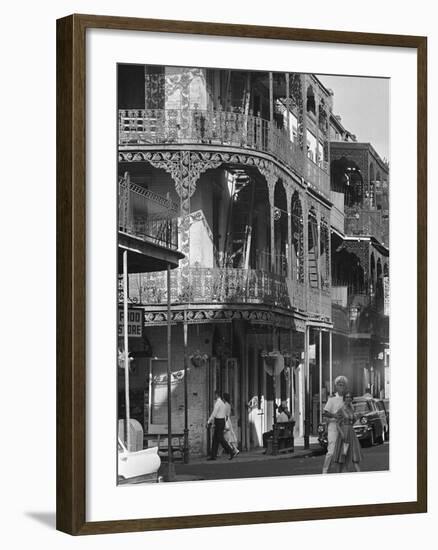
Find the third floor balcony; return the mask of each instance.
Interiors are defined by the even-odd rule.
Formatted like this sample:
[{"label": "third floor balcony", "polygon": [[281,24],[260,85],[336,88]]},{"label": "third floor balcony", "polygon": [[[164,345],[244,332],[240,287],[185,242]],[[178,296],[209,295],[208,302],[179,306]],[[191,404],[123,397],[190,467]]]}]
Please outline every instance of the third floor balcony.
[{"label": "third floor balcony", "polygon": [[268,154],[305,179],[317,190],[329,198],[330,194],[328,168],[326,163],[316,163],[306,157],[297,142],[291,141],[290,136],[284,128],[279,128],[276,123],[251,114],[211,109],[207,110],[195,109],[186,110],[174,109],[137,109],[133,110],[119,110],[119,146],[124,147],[135,147],[165,145],[188,144],[226,147],[257,151]]}]

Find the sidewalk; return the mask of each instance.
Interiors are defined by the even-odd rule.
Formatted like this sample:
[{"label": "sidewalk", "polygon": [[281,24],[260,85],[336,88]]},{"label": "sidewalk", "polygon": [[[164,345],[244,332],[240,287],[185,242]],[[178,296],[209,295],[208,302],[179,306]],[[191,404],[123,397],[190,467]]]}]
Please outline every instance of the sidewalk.
[{"label": "sidewalk", "polygon": [[[292,453],[280,453],[277,455],[270,455],[264,454],[264,449],[260,448],[249,451],[240,451],[240,454],[235,458],[241,462],[250,462],[262,460],[266,461],[271,460],[279,460],[283,458],[302,458],[306,456],[312,456],[316,454],[320,454],[321,448],[318,442],[318,438],[310,436],[310,449],[304,449],[304,439],[301,437],[295,439],[294,452]],[[208,457],[190,457],[190,464],[199,464],[208,461]],[[224,459],[228,460],[228,455],[224,455]],[[217,457],[219,461],[222,457]]]},{"label": "sidewalk", "polygon": [[[179,461],[175,463],[175,476],[172,481],[177,482],[216,479],[227,479],[248,477],[247,473],[251,471],[251,477],[255,477],[275,475],[282,475],[277,472],[284,471],[290,473],[289,465],[296,464],[300,470],[305,467],[303,461],[297,461],[296,459],[316,457],[323,454],[316,437],[310,437],[310,449],[304,449],[304,442],[302,438],[295,440],[295,452],[287,452],[276,455],[266,455],[263,448],[249,451],[240,451],[237,457],[230,461],[228,455],[224,453],[214,461],[209,461],[207,456],[191,457],[188,464],[184,464]],[[163,480],[167,482],[167,463],[163,460],[159,473]]]},{"label": "sidewalk", "polygon": [[[311,436],[309,441],[310,445],[310,449],[304,449],[304,442],[303,438],[295,438],[294,452],[288,452],[280,453],[277,455],[270,455],[264,454],[264,449],[260,448],[248,451],[240,451],[238,455],[235,459],[241,462],[268,461],[284,459],[289,459],[302,458],[308,456],[312,456],[321,454],[322,450],[316,437]],[[202,456],[200,457],[190,457],[190,461],[189,464],[201,464],[209,462],[207,456]],[[230,458],[225,454],[217,458],[218,461],[228,460]]]}]

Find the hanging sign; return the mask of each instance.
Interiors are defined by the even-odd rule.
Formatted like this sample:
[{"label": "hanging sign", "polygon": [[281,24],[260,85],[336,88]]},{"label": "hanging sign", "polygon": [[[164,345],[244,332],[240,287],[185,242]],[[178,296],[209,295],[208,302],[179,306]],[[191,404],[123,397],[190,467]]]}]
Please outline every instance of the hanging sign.
[{"label": "hanging sign", "polygon": [[[143,309],[138,309],[128,308],[128,337],[141,338],[142,336],[143,314]],[[124,334],[124,312],[123,308],[118,308],[118,336],[123,338]]]},{"label": "hanging sign", "polygon": [[282,354],[278,351],[274,351],[267,353],[264,357],[264,370],[271,376],[277,376],[281,373],[284,368],[284,358]]}]

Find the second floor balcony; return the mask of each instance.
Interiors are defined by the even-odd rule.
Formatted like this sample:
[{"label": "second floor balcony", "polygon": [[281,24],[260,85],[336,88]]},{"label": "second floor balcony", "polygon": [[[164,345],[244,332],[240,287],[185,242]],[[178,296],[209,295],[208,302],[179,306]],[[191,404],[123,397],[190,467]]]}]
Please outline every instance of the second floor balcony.
[{"label": "second floor balcony", "polygon": [[[181,269],[174,270],[171,274],[171,304],[259,304],[263,303],[277,307],[290,308],[291,304],[286,283],[284,278],[258,270],[244,269],[191,267],[185,270]],[[144,305],[163,304],[167,303],[166,272],[135,275],[130,278],[129,289],[129,297],[131,301]]]},{"label": "second floor balcony", "polygon": [[378,300],[377,296],[365,290],[360,290],[347,286],[333,286],[331,289],[332,305],[332,317],[335,329],[343,332],[358,333],[372,333],[387,339],[388,316],[385,313],[381,301]]},{"label": "second floor balcony", "polygon": [[[200,305],[204,304],[222,306],[237,304],[268,306],[288,310],[296,310],[327,318],[331,318],[331,301],[329,292],[309,288],[307,298],[305,285],[290,281],[285,277],[259,270],[251,269],[213,268],[190,267],[186,269],[177,269],[171,272],[171,304],[176,305]],[[141,305],[163,305],[167,304],[166,273],[159,272],[131,275],[129,283],[129,301]]]},{"label": "second floor balcony", "polygon": [[346,209],[345,214],[345,234],[353,236],[371,236],[375,238],[380,242],[382,242],[383,236],[382,212],[380,210]]},{"label": "second floor balcony", "polygon": [[305,172],[304,176],[312,188],[319,192],[327,198],[330,199],[330,180],[328,170],[328,164],[324,161],[320,160],[316,164],[312,159],[308,158],[306,164]]},{"label": "second floor balcony", "polygon": [[332,227],[342,234],[344,234],[344,193],[336,192],[332,190],[330,193],[331,197],[332,206],[330,214],[330,223]]},{"label": "second floor balcony", "polygon": [[178,221],[177,217],[178,207],[168,197],[160,195],[129,181],[129,177],[125,176],[119,180],[119,196],[118,219],[119,232],[131,235],[145,241],[151,242],[166,248],[177,250],[178,246]]},{"label": "second floor balcony", "polygon": [[120,272],[124,253],[128,252],[128,269],[132,274],[147,271],[161,271],[169,265],[172,269],[178,266],[179,262],[184,256],[178,249],[178,222],[176,205],[172,203],[168,197],[156,194],[141,186],[131,183],[129,175],[125,174],[119,181],[118,210],[118,263]]}]

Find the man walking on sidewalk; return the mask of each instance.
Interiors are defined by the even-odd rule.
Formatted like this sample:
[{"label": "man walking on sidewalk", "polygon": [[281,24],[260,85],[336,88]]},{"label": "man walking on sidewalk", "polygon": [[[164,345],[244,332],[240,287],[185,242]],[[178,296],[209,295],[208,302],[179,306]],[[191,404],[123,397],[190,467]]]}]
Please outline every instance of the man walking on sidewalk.
[{"label": "man walking on sidewalk", "polygon": [[347,389],[348,381],[345,376],[338,376],[335,380],[335,386],[336,392],[334,396],[329,397],[323,411],[323,416],[327,421],[327,433],[328,445],[322,472],[324,474],[328,473],[336,443],[338,435],[336,415],[340,408],[343,406],[344,400],[343,396]]},{"label": "man walking on sidewalk", "polygon": [[218,391],[215,391],[215,402],[213,411],[208,420],[208,425],[214,424],[213,442],[212,443],[211,455],[207,460],[216,460],[219,444],[221,444],[224,449],[230,456],[230,460],[234,458],[238,453],[234,451],[225,439],[224,435],[225,423],[227,408],[224,402],[221,398]]}]

